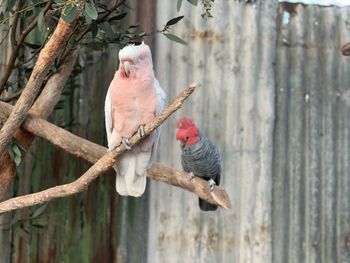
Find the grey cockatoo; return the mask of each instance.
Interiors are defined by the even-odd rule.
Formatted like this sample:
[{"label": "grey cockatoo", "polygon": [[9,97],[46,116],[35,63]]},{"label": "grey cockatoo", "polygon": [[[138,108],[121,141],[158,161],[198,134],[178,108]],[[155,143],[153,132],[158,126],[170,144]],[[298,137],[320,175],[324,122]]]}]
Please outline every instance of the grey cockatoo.
[{"label": "grey cockatoo", "polygon": [[[215,185],[219,185],[221,174],[221,158],[218,147],[213,143],[210,140],[200,129],[198,129],[192,119],[184,117],[178,121],[177,126],[178,129],[176,135],[176,139],[180,141],[182,151],[181,160],[184,171],[190,173],[203,179],[208,180],[211,188]],[[199,198],[199,203],[200,209],[205,211],[216,210],[217,206],[206,202]]]}]

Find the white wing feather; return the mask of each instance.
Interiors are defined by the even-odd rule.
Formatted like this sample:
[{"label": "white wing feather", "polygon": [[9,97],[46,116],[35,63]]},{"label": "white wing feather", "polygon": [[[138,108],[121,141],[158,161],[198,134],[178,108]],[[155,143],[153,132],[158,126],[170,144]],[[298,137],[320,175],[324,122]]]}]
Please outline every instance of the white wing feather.
[{"label": "white wing feather", "polygon": [[110,142],[110,141],[112,126],[112,114],[111,103],[109,95],[109,91],[108,89],[107,94],[105,100],[105,109],[104,107],[105,115],[105,122],[107,138],[108,146]]},{"label": "white wing feather", "polygon": [[[157,79],[155,79],[155,84],[157,96],[157,102],[156,111],[156,115],[158,115],[164,110],[166,101],[166,95],[164,91],[161,87]],[[150,158],[154,159],[156,154],[155,154],[157,149],[160,135],[161,131],[161,126],[160,126],[153,132],[155,133],[154,144],[153,148],[152,149],[152,157]]]},{"label": "white wing feather", "polygon": [[[106,128],[107,140],[109,148],[110,148],[111,141],[112,127],[112,108],[110,99],[109,95],[109,91],[108,89],[105,101],[105,124]],[[117,174],[116,177],[116,186],[117,192],[121,195],[128,195],[128,193],[124,176],[119,173],[117,164],[113,166]]]}]

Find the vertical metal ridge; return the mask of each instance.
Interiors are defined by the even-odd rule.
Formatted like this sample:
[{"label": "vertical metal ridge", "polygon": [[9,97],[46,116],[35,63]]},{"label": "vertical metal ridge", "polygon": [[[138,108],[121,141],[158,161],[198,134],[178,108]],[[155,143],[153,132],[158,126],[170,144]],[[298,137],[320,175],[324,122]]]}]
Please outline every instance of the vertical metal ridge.
[{"label": "vertical metal ridge", "polygon": [[[156,51],[155,63],[158,77],[164,73],[161,69],[166,56],[175,57],[168,66],[172,76],[166,88],[168,94],[178,92],[189,82],[195,81],[202,85],[167,124],[165,137],[163,131],[160,149],[160,161],[171,164],[180,169],[180,150],[173,136],[175,128],[175,121],[179,116],[187,114],[195,119],[213,141],[220,146],[223,157],[224,174],[222,184],[228,191],[234,203],[234,210],[230,211],[219,210],[214,213],[206,213],[199,210],[197,197],[184,191],[152,182],[151,191],[156,188],[155,195],[151,194],[151,216],[161,223],[157,226],[150,226],[153,233],[152,247],[149,246],[149,262],[249,262],[265,260],[271,258],[271,182],[272,140],[274,88],[273,69],[275,34],[273,27],[277,5],[269,3],[243,4],[226,0],[214,5],[213,14],[215,18],[204,21],[200,15],[203,10],[199,7],[195,8],[184,1],[180,14],[185,14],[185,19],[174,27],[174,33],[188,41],[189,45],[184,47],[177,44],[169,44],[165,38],[158,38],[155,44],[162,49]],[[158,5],[158,23],[165,20],[165,10],[168,10],[167,19],[179,15],[167,8],[168,4],[163,2]],[[152,199],[162,198],[163,203]],[[181,250],[180,256],[174,253]],[[161,77],[169,80],[170,76]],[[260,31],[263,27],[267,32]]]},{"label": "vertical metal ridge", "polygon": [[[349,67],[347,58],[342,57],[339,48],[348,34],[346,27],[349,9],[295,4],[288,7],[293,11],[288,24],[281,26],[278,39],[276,72],[277,86],[276,122],[274,144],[273,228],[273,262],[294,262],[295,260],[305,262],[347,262],[349,254],[342,243],[349,227],[340,224],[344,217],[344,209],[349,206],[349,193],[343,190],[341,182],[347,181],[348,173],[342,166],[349,166],[348,139],[349,127],[344,127],[344,122],[348,124],[349,106],[345,103],[347,96],[349,79],[345,72]],[[285,175],[281,175],[285,167],[288,167]]]}]

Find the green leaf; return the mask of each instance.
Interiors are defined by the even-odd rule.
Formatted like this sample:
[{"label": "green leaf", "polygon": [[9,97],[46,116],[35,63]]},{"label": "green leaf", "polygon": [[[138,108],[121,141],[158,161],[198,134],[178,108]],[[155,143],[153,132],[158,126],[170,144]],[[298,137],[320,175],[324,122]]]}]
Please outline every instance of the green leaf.
[{"label": "green leaf", "polygon": [[14,160],[15,156],[15,154],[12,149],[12,143],[9,143],[7,146],[7,150],[10,156],[11,160]]},{"label": "green leaf", "polygon": [[166,27],[168,27],[175,24],[180,21],[180,20],[184,18],[184,16],[179,16],[177,17],[176,17],[170,20],[166,23]]},{"label": "green leaf", "polygon": [[9,224],[11,226],[12,226],[21,220],[20,219],[18,212],[17,214],[16,212]]},{"label": "green leaf", "polygon": [[21,152],[18,146],[14,143],[12,143],[12,149],[15,154],[16,155],[21,156]]},{"label": "green leaf", "polygon": [[27,236],[28,238],[28,233],[21,227],[17,227],[15,228],[14,228],[16,235],[17,235],[25,239]]},{"label": "green leaf", "polygon": [[47,203],[43,205],[42,205],[37,209],[36,210],[31,217],[34,218],[39,217],[44,212],[47,207],[48,204]]},{"label": "green leaf", "polygon": [[88,16],[93,20],[95,20],[98,16],[98,15],[97,11],[93,2],[86,2],[85,5],[85,11]]},{"label": "green leaf", "polygon": [[169,33],[163,33],[169,40],[185,45],[187,45],[187,41],[186,43],[184,40],[177,36],[173,34]]},{"label": "green leaf", "polygon": [[181,8],[182,2],[182,0],[178,0],[177,3],[177,12],[179,12]]},{"label": "green leaf", "polygon": [[108,22],[105,22],[98,25],[98,27],[103,31],[106,33],[107,37],[111,38],[115,37],[113,36],[115,35],[113,30],[111,26]]},{"label": "green leaf", "polygon": [[43,34],[45,34],[46,30],[46,28],[44,16],[44,10],[42,9],[38,16],[37,24],[38,26],[39,31]]},{"label": "green leaf", "polygon": [[14,159],[14,161],[17,167],[20,165],[21,161],[21,156],[16,155]]},{"label": "green leaf", "polygon": [[92,22],[92,18],[84,11],[85,18],[88,25],[89,23],[89,26]]},{"label": "green leaf", "polygon": [[199,5],[198,4],[198,0],[187,0],[189,3],[195,6]]},{"label": "green leaf", "polygon": [[77,6],[70,4],[68,5],[66,5],[62,13],[62,17],[67,23],[71,23],[76,17],[78,12],[77,7]]},{"label": "green leaf", "polygon": [[55,3],[61,5],[63,5],[65,1],[63,0],[54,0]]},{"label": "green leaf", "polygon": [[12,142],[8,144],[7,149],[11,159],[15,162],[16,166],[19,166],[21,162],[21,155],[22,155],[20,150],[16,144]]}]

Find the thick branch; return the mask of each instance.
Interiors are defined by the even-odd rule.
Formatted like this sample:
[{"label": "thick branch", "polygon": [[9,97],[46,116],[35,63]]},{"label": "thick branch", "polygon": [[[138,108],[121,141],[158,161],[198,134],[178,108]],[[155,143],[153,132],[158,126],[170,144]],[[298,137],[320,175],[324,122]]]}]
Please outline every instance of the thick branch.
[{"label": "thick branch", "polygon": [[231,204],[230,199],[225,190],[221,187],[217,186],[211,191],[209,186],[208,181],[202,179],[198,177],[194,177],[190,181],[188,173],[179,171],[171,167],[168,167],[157,163],[153,163],[147,172],[147,176],[152,179],[164,182],[168,184],[182,188],[194,193],[202,199],[210,203],[215,204],[227,209],[232,208]]},{"label": "thick branch", "polygon": [[53,34],[45,46],[40,53],[37,61],[30,77],[26,85],[11,114],[0,131],[0,156],[4,151],[7,146],[16,130],[20,127],[39,92],[43,82],[51,65],[59,54],[73,32],[76,24],[67,24],[64,20],[60,19],[58,24]]},{"label": "thick branch", "polygon": [[[48,79],[43,90],[32,107],[31,112],[35,112],[36,115],[46,119],[57,103],[64,86],[72,71],[78,54],[77,50],[72,50],[69,54],[63,61],[56,72]],[[10,158],[6,151],[0,158],[0,200],[4,197],[8,189],[12,182],[16,172],[16,167],[14,163]],[[33,141],[34,135],[23,129],[18,129],[13,137],[25,148],[28,149]],[[5,103],[1,103],[2,109],[0,115],[0,121],[5,122],[13,109],[13,107]],[[46,128],[38,128],[39,130]],[[43,120],[38,118],[36,119]]]},{"label": "thick branch", "polygon": [[[99,176],[103,172],[107,170],[116,162],[116,158],[126,150],[125,146],[122,144],[116,148],[116,149],[105,154],[85,173],[75,181],[71,183],[55,187],[36,193],[14,198],[0,203],[0,214],[6,212],[50,201],[51,200],[81,192],[85,190],[91,182]],[[191,85],[176,98],[160,115],[156,116],[152,122],[148,123],[145,127],[145,134],[148,135],[161,124],[174,112],[181,107],[183,102],[195,89],[196,85]],[[131,147],[142,139],[137,132],[135,135],[130,138]]]},{"label": "thick branch", "polygon": [[[79,137],[45,120],[30,113],[27,117],[22,125],[24,129],[35,135],[45,139],[58,146],[68,152],[78,157],[84,158],[90,162],[93,163],[97,162],[100,157],[106,152],[106,148]],[[10,114],[13,108],[14,107],[6,103],[0,101],[0,122],[4,122]]]}]

